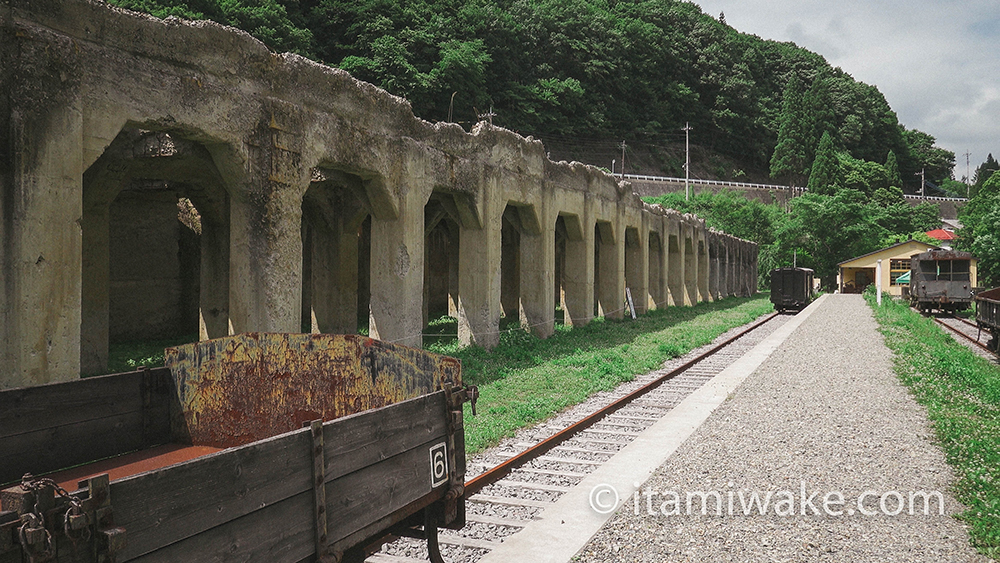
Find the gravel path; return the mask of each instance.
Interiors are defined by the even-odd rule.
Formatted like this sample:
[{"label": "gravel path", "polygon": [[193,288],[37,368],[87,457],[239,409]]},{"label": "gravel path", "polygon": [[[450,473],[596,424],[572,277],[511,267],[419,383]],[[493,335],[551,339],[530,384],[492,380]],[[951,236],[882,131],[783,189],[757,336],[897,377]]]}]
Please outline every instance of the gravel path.
[{"label": "gravel path", "polygon": [[[953,476],[933,438],[924,411],[897,380],[891,368],[891,353],[884,345],[867,305],[858,295],[829,295],[811,317],[711,416],[642,489],[643,497],[627,499],[615,516],[577,557],[580,562],[783,561],[948,562],[989,561],[971,549],[964,525],[952,516],[963,509],[947,491]],[[936,502],[931,500],[931,515],[923,515],[919,496],[915,514],[883,515],[879,499],[884,496],[886,512],[895,511],[899,493],[906,504],[912,491],[942,492],[945,514],[939,515]],[[717,502],[709,495],[709,515],[703,517],[699,497],[693,496],[693,515],[687,515],[686,499],[689,492],[719,493],[722,515],[716,516]],[[758,491],[762,499],[770,491],[774,491],[764,516],[759,514],[760,503],[744,516],[741,500]],[[862,508],[876,515],[864,515],[858,510],[857,499],[869,490]],[[846,502],[823,505],[824,494],[835,502],[839,491]],[[679,494],[679,507],[671,504],[669,490]]]}]

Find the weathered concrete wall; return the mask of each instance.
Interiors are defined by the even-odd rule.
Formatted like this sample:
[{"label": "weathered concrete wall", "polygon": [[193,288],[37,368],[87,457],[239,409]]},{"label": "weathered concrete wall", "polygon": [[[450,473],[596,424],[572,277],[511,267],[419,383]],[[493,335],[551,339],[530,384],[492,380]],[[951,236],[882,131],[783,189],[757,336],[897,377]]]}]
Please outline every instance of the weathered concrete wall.
[{"label": "weathered concrete wall", "polygon": [[[165,21],[113,8],[96,0],[8,0],[0,6],[0,127],[0,242],[1,388],[70,379],[106,363],[111,312],[122,305],[112,290],[113,270],[122,266],[111,250],[110,228],[122,221],[111,212],[112,203],[133,180],[168,182],[194,203],[202,217],[198,295],[201,338],[246,331],[350,330],[367,306],[371,336],[408,345],[420,345],[427,307],[443,308],[443,288],[463,342],[492,346],[498,341],[500,318],[504,310],[543,338],[553,332],[556,306],[563,302],[565,322],[581,326],[592,318],[596,303],[604,315],[621,318],[626,278],[639,311],[666,303],[684,305],[751,291],[751,283],[722,290],[722,279],[754,279],[756,245],[708,229],[698,218],[644,204],[628,184],[585,164],[548,161],[542,143],[481,122],[470,133],[455,124],[432,124],[414,117],[408,103],[342,72],[289,54],[275,55],[247,34],[208,22]],[[738,258],[731,276],[722,274],[721,246]],[[556,224],[560,217],[567,233],[557,249]],[[561,264],[561,295],[555,291],[557,254]],[[505,211],[510,228],[506,254],[502,235]],[[447,233],[429,233],[440,220],[448,220]]]}]

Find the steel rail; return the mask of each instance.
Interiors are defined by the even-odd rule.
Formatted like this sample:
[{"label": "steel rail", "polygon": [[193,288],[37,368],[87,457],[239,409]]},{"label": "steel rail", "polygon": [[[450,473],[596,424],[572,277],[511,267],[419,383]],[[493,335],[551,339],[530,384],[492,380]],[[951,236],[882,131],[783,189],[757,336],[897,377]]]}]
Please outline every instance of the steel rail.
[{"label": "steel rail", "polygon": [[465,497],[472,496],[483,488],[504,478],[515,469],[541,456],[624,406],[658,387],[665,382],[711,356],[770,320],[780,313],[775,312],[768,315],[726,340],[640,388],[622,397],[535,445],[472,479],[465,484]]},{"label": "steel rail", "polygon": [[[932,317],[935,322],[966,339],[996,357],[1000,357],[997,352],[991,349],[986,345],[973,338],[969,335],[949,325],[936,317]],[[948,318],[955,318],[961,320],[967,324],[979,327],[966,320],[953,316]]]}]

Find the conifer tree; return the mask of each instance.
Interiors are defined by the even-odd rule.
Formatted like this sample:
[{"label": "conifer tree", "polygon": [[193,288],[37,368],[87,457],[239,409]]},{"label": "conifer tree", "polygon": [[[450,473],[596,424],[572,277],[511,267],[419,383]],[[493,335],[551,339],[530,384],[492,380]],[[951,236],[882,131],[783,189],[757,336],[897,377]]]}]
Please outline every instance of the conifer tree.
[{"label": "conifer tree", "polygon": [[902,181],[895,152],[889,149],[886,160],[885,167],[889,175],[889,185],[891,186],[902,187]]},{"label": "conifer tree", "polygon": [[839,162],[837,157],[833,140],[829,132],[824,132],[819,143],[810,173],[807,187],[810,192],[831,195],[836,192],[839,176]]},{"label": "conifer tree", "polygon": [[1000,170],[1000,164],[993,156],[991,152],[987,158],[976,170],[974,174],[974,185],[971,191],[975,195],[983,185],[996,171]]},{"label": "conifer tree", "polygon": [[805,137],[807,133],[804,129],[803,108],[803,85],[797,75],[793,73],[785,88],[782,103],[782,110],[779,120],[778,140],[770,162],[770,173],[773,178],[793,182],[802,182],[806,174],[806,152]]},{"label": "conifer tree", "polygon": [[819,146],[822,136],[831,131],[837,131],[836,124],[836,119],[833,109],[829,81],[821,77],[817,77],[807,92],[803,95],[801,115],[804,122],[804,136],[806,160],[806,168],[810,169]]}]

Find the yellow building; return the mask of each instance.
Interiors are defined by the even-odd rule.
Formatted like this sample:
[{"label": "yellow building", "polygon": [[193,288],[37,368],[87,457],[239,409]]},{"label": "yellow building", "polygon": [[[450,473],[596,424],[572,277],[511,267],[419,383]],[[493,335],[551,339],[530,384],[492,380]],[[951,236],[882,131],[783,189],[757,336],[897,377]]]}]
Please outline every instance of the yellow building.
[{"label": "yellow building", "polygon": [[[901,296],[903,287],[909,284],[896,284],[896,278],[910,271],[910,256],[938,247],[919,241],[909,240],[839,263],[838,286],[841,293],[860,293],[867,285],[875,283],[877,261],[882,259],[882,289],[895,296]],[[976,286],[977,278],[976,274],[977,264],[976,259],[972,259],[970,266],[971,286]]]}]

